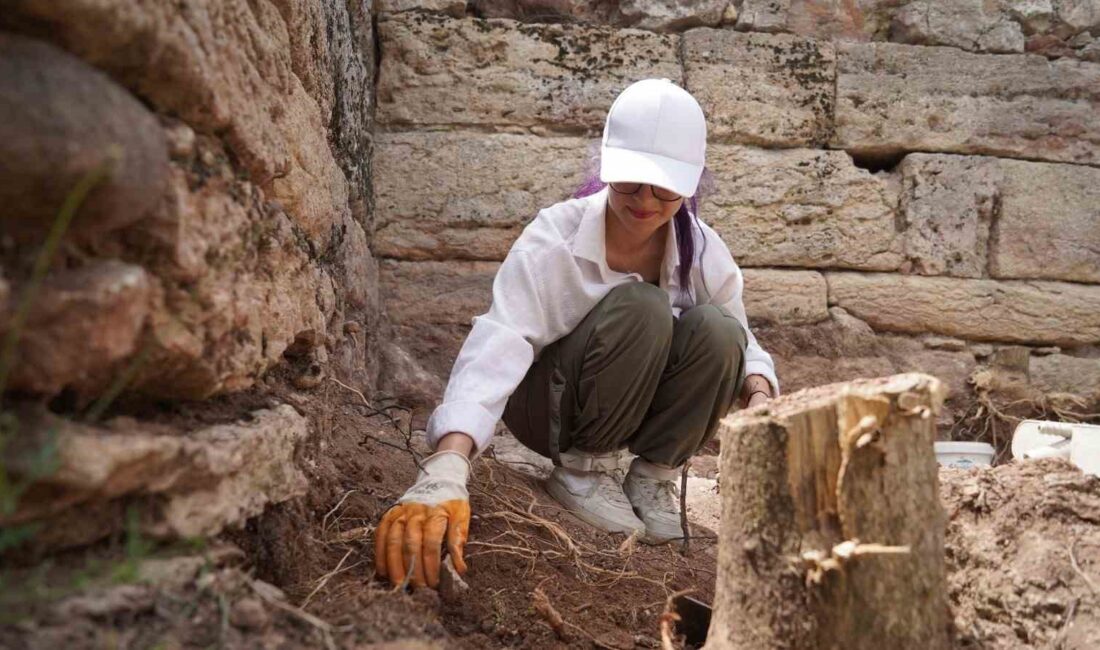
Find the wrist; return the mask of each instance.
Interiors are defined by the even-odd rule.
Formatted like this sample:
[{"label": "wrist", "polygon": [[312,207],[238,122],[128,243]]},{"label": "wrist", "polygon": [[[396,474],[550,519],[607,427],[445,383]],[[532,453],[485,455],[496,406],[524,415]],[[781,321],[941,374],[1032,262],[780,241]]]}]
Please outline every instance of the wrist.
[{"label": "wrist", "polygon": [[472,437],[462,432],[450,432],[439,439],[435,449],[436,452],[451,451],[459,453],[469,458],[476,447]]},{"label": "wrist", "polygon": [[747,397],[751,397],[752,394],[759,392],[765,394],[769,399],[772,395],[771,385],[768,379],[761,375],[754,374],[746,377],[743,384],[742,393]]}]

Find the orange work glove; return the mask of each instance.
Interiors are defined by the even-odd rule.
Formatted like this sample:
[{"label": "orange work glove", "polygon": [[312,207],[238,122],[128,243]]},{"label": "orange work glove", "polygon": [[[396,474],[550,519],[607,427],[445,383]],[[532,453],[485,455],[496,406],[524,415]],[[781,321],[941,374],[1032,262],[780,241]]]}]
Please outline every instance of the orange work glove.
[{"label": "orange work glove", "polygon": [[465,455],[454,451],[442,451],[424,459],[416,482],[383,517],[376,532],[375,543],[376,574],[389,579],[395,585],[401,584],[411,574],[410,583],[416,587],[429,586],[435,589],[439,583],[442,544],[445,536],[448,550],[456,571],[461,575],[467,571],[462,552],[467,539],[471,513],[466,482],[472,467]]}]

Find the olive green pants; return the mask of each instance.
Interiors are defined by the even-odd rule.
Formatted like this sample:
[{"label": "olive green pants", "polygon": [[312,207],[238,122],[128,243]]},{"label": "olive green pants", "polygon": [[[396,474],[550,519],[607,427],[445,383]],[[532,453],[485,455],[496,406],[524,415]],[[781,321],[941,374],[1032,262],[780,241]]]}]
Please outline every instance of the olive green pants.
[{"label": "olive green pants", "polygon": [[626,448],[649,462],[676,468],[713,437],[719,420],[728,412],[744,381],[745,330],[733,316],[715,305],[696,306],[674,319],[665,290],[639,281],[614,288],[569,335],[547,346],[509,399],[502,419],[522,444],[561,465],[560,454],[573,449],[598,454]]}]

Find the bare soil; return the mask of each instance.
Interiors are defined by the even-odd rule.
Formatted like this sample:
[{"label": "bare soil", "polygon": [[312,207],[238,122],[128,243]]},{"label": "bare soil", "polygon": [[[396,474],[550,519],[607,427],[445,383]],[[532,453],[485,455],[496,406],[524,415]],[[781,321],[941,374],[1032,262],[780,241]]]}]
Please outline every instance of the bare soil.
[{"label": "bare soil", "polygon": [[[493,458],[492,450],[476,461],[470,488],[473,512],[467,556],[467,591],[459,597],[444,597],[432,590],[400,591],[374,578],[373,531],[380,516],[415,479],[414,455],[426,451],[410,430],[410,414],[394,408],[381,413],[353,391],[329,379],[309,391],[293,389],[289,376],[275,376],[257,390],[203,405],[175,405],[170,412],[141,407],[123,411],[125,415],[185,429],[232,420],[251,409],[267,407],[273,399],[289,403],[309,417],[314,427],[301,459],[312,486],[306,498],[271,507],[241,530],[228,532],[202,549],[152,545],[134,559],[131,541],[120,535],[91,549],[51,557],[33,565],[4,569],[0,647],[7,648],[208,648],[377,647],[525,647],[626,648],[659,646],[659,620],[670,594],[685,590],[708,602],[714,592],[715,532],[698,526],[687,557],[674,545],[651,547],[595,531],[562,511],[521,464]],[[170,580],[146,576],[143,567],[164,557],[181,563],[198,559],[202,570]],[[564,622],[557,631],[532,603],[536,587]],[[208,551],[226,544],[243,552]],[[285,600],[269,596],[284,591]]]},{"label": "bare soil", "polygon": [[1008,464],[984,470],[941,469],[941,494],[947,515],[946,552],[950,598],[961,647],[993,649],[1042,648],[1082,650],[1100,648],[1100,478],[1086,476],[1066,461],[1052,459]]}]

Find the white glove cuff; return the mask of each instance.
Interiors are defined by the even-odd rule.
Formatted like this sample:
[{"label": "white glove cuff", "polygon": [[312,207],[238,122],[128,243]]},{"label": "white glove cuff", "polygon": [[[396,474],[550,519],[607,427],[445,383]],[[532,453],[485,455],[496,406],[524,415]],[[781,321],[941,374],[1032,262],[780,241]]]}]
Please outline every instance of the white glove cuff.
[{"label": "white glove cuff", "polygon": [[450,481],[465,485],[472,470],[472,467],[466,455],[456,451],[440,451],[421,461],[421,475],[427,474],[434,479]]}]

